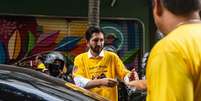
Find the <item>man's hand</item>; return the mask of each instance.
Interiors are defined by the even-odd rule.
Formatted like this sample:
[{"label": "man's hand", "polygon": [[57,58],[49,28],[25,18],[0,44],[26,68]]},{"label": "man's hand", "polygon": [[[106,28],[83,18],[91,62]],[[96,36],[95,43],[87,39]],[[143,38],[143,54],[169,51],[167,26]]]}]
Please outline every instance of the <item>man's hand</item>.
[{"label": "man's hand", "polygon": [[136,68],[132,69],[130,74],[129,75],[129,81],[138,80],[139,80],[139,78],[138,74],[135,69]]},{"label": "man's hand", "polygon": [[115,80],[110,78],[102,78],[104,79],[99,79],[101,80],[101,84],[102,86],[113,87],[117,85],[119,83]]},{"label": "man's hand", "polygon": [[147,89],[146,80],[133,80],[135,81],[131,81],[126,84],[130,87],[133,87],[139,90],[146,90]]}]

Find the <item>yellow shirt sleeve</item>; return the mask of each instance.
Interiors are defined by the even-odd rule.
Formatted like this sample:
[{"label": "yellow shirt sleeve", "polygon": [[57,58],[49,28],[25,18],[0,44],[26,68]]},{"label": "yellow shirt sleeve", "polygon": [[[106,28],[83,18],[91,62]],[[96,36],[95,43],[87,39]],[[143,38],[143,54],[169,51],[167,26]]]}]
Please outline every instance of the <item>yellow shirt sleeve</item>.
[{"label": "yellow shirt sleeve", "polygon": [[115,55],[115,61],[116,67],[115,65],[116,69],[115,69],[118,76],[121,80],[123,80],[125,76],[129,73],[130,73],[130,71],[126,69],[125,65],[123,63],[119,57],[120,56]]},{"label": "yellow shirt sleeve", "polygon": [[193,85],[191,76],[188,74],[187,69],[186,71],[187,66],[185,62],[179,54],[180,53],[172,52],[163,52],[155,54],[154,53],[150,55],[148,62],[146,74],[148,87],[147,96],[147,101],[194,101],[193,98]]},{"label": "yellow shirt sleeve", "polygon": [[82,62],[82,58],[78,57],[76,57],[74,61],[73,74],[74,78],[76,76],[83,76],[83,78],[85,74],[84,71],[84,66]]}]

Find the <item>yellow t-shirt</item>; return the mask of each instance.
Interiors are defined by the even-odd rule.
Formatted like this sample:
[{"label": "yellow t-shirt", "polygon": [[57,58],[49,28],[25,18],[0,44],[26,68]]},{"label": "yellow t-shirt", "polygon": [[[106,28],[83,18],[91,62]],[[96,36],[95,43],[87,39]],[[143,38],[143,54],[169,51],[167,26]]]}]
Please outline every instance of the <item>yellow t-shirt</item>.
[{"label": "yellow t-shirt", "polygon": [[[126,76],[127,72],[128,73],[130,72],[127,70],[122,62],[118,56],[114,53],[108,51],[104,51],[104,56],[102,57],[89,58],[87,52],[79,55],[75,58],[74,65],[74,69],[77,68],[74,71],[73,76],[81,76],[91,80],[95,78],[103,78],[101,77],[111,78],[116,79],[114,78],[118,77],[123,80],[124,76]],[[89,90],[93,92],[94,92],[111,100],[112,101],[116,101],[118,100],[117,91],[117,87],[99,87],[95,88]]]},{"label": "yellow t-shirt", "polygon": [[197,24],[193,23],[195,24],[188,24],[182,25],[177,28],[171,32],[164,38],[157,43],[152,50],[149,58],[148,61],[146,74],[148,87],[147,94],[147,101],[201,101],[201,95],[200,97],[201,91],[201,24]]},{"label": "yellow t-shirt", "polygon": [[43,73],[46,69],[46,68],[44,64],[42,63],[40,63],[37,67],[37,69],[42,71]]}]

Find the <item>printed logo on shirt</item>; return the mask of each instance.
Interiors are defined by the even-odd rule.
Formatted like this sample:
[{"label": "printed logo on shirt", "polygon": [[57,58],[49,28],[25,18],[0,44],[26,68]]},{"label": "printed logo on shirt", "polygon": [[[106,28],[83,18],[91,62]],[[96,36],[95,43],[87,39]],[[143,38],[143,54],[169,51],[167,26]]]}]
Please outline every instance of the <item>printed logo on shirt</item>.
[{"label": "printed logo on shirt", "polygon": [[97,79],[101,79],[106,78],[106,75],[103,73],[97,76],[92,75],[94,76],[92,76],[92,80]]},{"label": "printed logo on shirt", "polygon": [[90,70],[100,68],[107,68],[107,66],[94,66],[92,67],[88,67]]}]

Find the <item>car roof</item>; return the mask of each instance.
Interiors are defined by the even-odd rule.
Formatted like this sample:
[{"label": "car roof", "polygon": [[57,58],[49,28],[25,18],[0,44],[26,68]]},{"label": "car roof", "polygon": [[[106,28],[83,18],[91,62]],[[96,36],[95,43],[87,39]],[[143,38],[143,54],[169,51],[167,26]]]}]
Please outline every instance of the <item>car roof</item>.
[{"label": "car roof", "polygon": [[[14,86],[18,88],[22,86],[21,85],[18,81],[17,83],[15,82],[9,83],[8,81],[10,80],[5,80],[9,78],[20,80],[18,79],[22,79],[25,80],[25,81],[30,83],[30,84],[35,86],[45,91],[45,89],[39,87],[43,86],[46,87],[47,87],[54,88],[56,93],[64,94],[63,96],[65,96],[65,94],[70,94],[71,95],[77,98],[84,100],[104,101],[108,101],[107,99],[89,91],[82,88],[78,87],[73,84],[67,82],[61,79],[56,78],[51,76],[34,70],[27,68],[10,65],[8,65],[0,64],[0,81],[1,85],[3,83],[7,85]],[[27,86],[22,88],[24,89],[30,89],[31,87],[26,85]],[[51,91],[52,94],[55,91]],[[12,84],[15,83],[17,84]],[[24,83],[23,86],[25,85]]]}]

